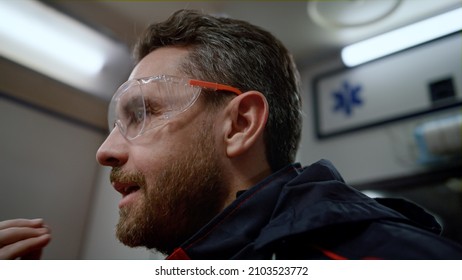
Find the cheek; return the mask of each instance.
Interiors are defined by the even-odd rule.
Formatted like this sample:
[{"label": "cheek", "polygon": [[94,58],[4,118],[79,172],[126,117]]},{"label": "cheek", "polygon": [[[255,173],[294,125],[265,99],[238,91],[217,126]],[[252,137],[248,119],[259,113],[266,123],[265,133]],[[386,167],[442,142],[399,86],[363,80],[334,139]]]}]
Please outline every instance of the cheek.
[{"label": "cheek", "polygon": [[[186,125],[179,121],[170,123],[156,130],[141,136],[132,148],[130,152],[130,159],[135,169],[147,175],[153,173],[155,174],[170,162],[174,162],[180,160],[190,153],[197,151],[199,145],[203,145],[202,140],[205,135],[216,134],[207,120],[193,116]],[[215,145],[217,141],[216,137],[212,136],[213,139],[209,145]],[[207,150],[212,147],[206,147]]]},{"label": "cheek", "polygon": [[[147,176],[154,173],[154,175],[164,168],[169,162],[176,161],[184,156],[192,147],[188,145],[188,141],[179,141],[172,138],[164,141],[153,141],[148,144],[145,144],[134,147],[131,151],[130,158],[131,164],[135,170],[140,172]],[[184,136],[181,140],[187,140]]]},{"label": "cheek", "polygon": [[143,148],[138,149],[132,152],[131,157],[131,162],[135,170],[142,173],[146,176],[151,173],[155,172],[161,168],[165,163],[167,161],[172,157],[172,153],[170,147],[165,147],[155,146],[157,147]]}]

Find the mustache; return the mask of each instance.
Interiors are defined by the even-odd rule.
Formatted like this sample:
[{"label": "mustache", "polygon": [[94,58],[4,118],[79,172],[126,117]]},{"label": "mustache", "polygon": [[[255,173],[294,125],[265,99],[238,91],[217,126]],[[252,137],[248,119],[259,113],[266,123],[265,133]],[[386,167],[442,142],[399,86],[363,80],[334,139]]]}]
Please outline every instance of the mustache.
[{"label": "mustache", "polygon": [[139,186],[145,186],[146,182],[145,177],[142,173],[137,171],[133,172],[128,172],[123,170],[119,167],[113,167],[110,173],[110,182],[112,183],[116,182],[121,183],[135,183]]}]

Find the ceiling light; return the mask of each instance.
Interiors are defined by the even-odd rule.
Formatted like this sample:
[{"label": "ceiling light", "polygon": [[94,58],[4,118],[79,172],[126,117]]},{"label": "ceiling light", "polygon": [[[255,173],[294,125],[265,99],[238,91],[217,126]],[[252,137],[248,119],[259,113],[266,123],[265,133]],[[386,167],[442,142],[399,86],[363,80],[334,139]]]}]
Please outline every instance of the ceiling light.
[{"label": "ceiling light", "polygon": [[102,88],[96,84],[100,80],[105,68],[114,54],[122,52],[121,44],[117,44],[113,41],[85,25],[38,1],[26,0],[0,1],[0,55],[34,70],[60,81],[89,92],[101,92]]},{"label": "ceiling light", "polygon": [[458,31],[462,29],[462,8],[454,10],[404,27],[380,35],[348,46],[342,49],[341,56],[343,61],[346,66],[351,67],[406,49],[438,38]]}]

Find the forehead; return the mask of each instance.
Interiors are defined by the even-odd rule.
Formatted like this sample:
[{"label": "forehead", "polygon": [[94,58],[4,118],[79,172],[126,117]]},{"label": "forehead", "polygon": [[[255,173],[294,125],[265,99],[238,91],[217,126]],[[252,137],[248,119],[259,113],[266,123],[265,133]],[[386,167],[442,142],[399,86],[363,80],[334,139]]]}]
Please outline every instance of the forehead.
[{"label": "forehead", "polygon": [[131,73],[129,79],[133,79],[151,76],[162,75],[162,74],[178,76],[181,75],[180,67],[190,52],[186,48],[174,47],[163,47],[153,51],[143,58],[135,67]]}]

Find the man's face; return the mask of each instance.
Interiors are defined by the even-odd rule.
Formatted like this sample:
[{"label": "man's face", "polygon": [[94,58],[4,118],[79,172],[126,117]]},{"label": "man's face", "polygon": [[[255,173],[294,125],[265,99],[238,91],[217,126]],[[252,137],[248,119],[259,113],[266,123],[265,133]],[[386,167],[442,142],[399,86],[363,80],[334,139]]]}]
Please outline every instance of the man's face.
[{"label": "man's face", "polygon": [[[113,130],[97,152],[97,158],[100,164],[113,167],[111,174],[111,181],[115,189],[123,195],[119,204],[120,216],[116,234],[121,242],[130,247],[143,246],[150,248],[155,248],[164,253],[169,253],[193,234],[222,209],[229,194],[229,188],[224,182],[220,166],[220,157],[216,145],[214,117],[206,109],[199,99],[190,109],[172,119],[166,124],[150,130],[133,140],[126,140],[117,128]],[[150,53],[134,69],[130,78],[138,78],[164,74],[180,76],[178,66],[187,54],[187,50],[176,48],[161,48]]]}]

